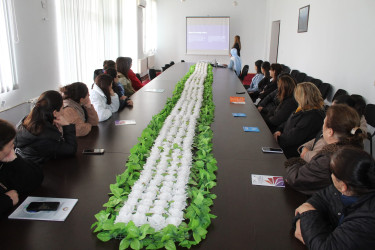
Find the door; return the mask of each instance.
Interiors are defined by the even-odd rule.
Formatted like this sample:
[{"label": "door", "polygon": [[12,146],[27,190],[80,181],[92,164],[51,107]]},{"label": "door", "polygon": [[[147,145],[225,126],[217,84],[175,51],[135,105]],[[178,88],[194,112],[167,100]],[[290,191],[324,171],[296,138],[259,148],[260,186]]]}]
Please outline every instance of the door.
[{"label": "door", "polygon": [[273,21],[272,24],[271,31],[270,50],[269,57],[269,61],[272,65],[272,63],[277,63],[278,53],[279,37],[280,25],[280,21]]}]

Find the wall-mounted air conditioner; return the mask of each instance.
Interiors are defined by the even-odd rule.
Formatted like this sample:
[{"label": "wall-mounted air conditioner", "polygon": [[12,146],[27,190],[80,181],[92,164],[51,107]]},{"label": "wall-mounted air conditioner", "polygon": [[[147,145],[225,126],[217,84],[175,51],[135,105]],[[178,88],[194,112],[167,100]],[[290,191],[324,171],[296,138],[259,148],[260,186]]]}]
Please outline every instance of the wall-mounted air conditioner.
[{"label": "wall-mounted air conditioner", "polygon": [[137,0],[137,3],[138,7],[145,8],[146,8],[147,2],[146,4],[146,0]]}]

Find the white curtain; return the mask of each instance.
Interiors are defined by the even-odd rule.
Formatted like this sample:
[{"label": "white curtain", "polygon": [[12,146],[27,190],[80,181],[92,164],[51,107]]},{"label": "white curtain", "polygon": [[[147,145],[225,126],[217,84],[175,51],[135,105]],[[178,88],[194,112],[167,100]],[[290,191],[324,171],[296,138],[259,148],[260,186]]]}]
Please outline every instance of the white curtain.
[{"label": "white curtain", "polygon": [[120,30],[119,5],[119,0],[59,0],[57,15],[59,29],[60,51],[62,78],[63,84],[67,84],[78,81],[84,82],[89,85],[93,82],[93,73],[95,69],[102,68],[102,64],[104,60],[115,60],[119,55],[119,49],[120,45],[119,36]]},{"label": "white curtain", "polygon": [[9,0],[0,0],[0,46],[1,50],[0,63],[0,93],[7,92],[17,88],[17,77],[15,64],[14,47],[14,43],[18,42],[18,36],[15,14],[13,6],[13,2]]},{"label": "white curtain", "polygon": [[155,53],[156,47],[157,34],[156,29],[157,31],[156,14],[156,0],[147,0],[146,8],[143,11],[143,51],[145,55],[151,55]]}]

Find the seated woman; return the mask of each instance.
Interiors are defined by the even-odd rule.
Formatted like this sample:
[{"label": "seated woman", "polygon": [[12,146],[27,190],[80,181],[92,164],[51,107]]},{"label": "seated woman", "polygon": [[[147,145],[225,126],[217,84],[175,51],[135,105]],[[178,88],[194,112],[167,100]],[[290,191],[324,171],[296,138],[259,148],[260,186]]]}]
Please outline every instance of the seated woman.
[{"label": "seated woman", "polygon": [[0,215],[10,210],[13,206],[17,204],[19,200],[19,195],[26,195],[32,191],[41,184],[43,177],[42,168],[36,165],[27,162],[14,152],[14,139],[16,135],[16,131],[12,125],[6,121],[0,119],[0,184]]},{"label": "seated woman", "polygon": [[114,92],[118,95],[120,104],[119,109],[120,110],[127,106],[133,106],[133,103],[131,99],[125,95],[125,91],[122,85],[119,80],[117,72],[115,69],[110,68],[108,69],[104,72],[114,78],[112,88]]},{"label": "seated woman", "polygon": [[257,60],[255,63],[255,69],[257,73],[256,74],[252,79],[251,83],[248,89],[247,90],[249,93],[258,91],[258,85],[260,81],[264,78],[264,76],[262,72],[261,66],[263,62],[262,60]]},{"label": "seated woman", "polygon": [[56,91],[50,90],[41,94],[32,110],[17,126],[17,133],[15,141],[16,153],[26,160],[28,160],[37,164],[41,164],[52,158],[74,156],[77,150],[76,132],[75,125],[68,122],[63,115],[63,100],[61,94]]},{"label": "seated woman", "polygon": [[270,63],[266,61],[264,61],[261,65],[261,71],[264,76],[260,81],[258,84],[258,90],[253,92],[248,92],[253,102],[256,102],[257,98],[259,97],[259,93],[263,90],[266,85],[269,84],[271,78],[270,75]]},{"label": "seated woman", "polygon": [[[336,97],[332,104],[332,105],[339,104],[345,104],[355,109],[361,119],[360,128],[365,135],[367,132],[367,123],[363,115],[364,111],[364,107],[366,106],[365,102],[361,96],[355,95],[359,97],[352,98],[354,97],[347,95],[341,95]],[[298,151],[301,151],[300,155],[302,159],[308,162],[327,144],[322,137],[322,133],[321,131],[317,134],[316,138],[309,141],[299,147]]]},{"label": "seated woman", "polygon": [[128,96],[130,96],[137,91],[142,88],[145,84],[141,83],[139,79],[137,78],[135,74],[131,69],[132,63],[132,59],[129,57],[118,57],[116,61],[116,69],[118,73],[119,79],[125,90]]},{"label": "seated woman", "polygon": [[269,128],[270,128],[271,132],[275,132],[275,129],[285,122],[289,117],[296,109],[298,105],[294,98],[294,91],[296,84],[293,78],[288,75],[281,75],[277,83],[279,88],[267,96],[259,103],[258,108],[261,114]]},{"label": "seated woman", "polygon": [[91,103],[89,96],[89,92],[85,83],[77,82],[60,88],[60,92],[61,92],[63,96],[63,100],[64,116],[67,121],[68,122],[76,125],[76,136],[84,136],[88,134],[91,130],[92,126],[98,126],[98,115],[95,109]]},{"label": "seated woman", "polygon": [[260,101],[273,91],[277,89],[277,81],[278,77],[281,73],[282,68],[280,64],[275,63],[270,65],[270,75],[272,79],[267,83],[265,85],[262,91],[260,91],[259,95]]},{"label": "seated woman", "polygon": [[294,97],[298,104],[298,108],[288,119],[284,124],[280,126],[274,134],[274,137],[279,144],[287,158],[298,156],[297,148],[302,144],[314,138],[317,133],[321,129],[325,115],[324,110],[324,101],[318,88],[313,83],[305,82],[297,85],[297,86],[294,92]]},{"label": "seated woman", "polygon": [[359,127],[360,121],[359,117],[355,110],[347,105],[338,104],[330,107],[327,112],[323,127],[323,138],[327,144],[308,163],[298,157],[287,160],[285,164],[287,173],[286,178],[286,182],[293,188],[305,194],[312,194],[321,189],[325,188],[331,184],[329,168],[329,164],[331,159],[331,155],[344,146],[349,145],[354,147],[363,148],[363,139],[365,136]]},{"label": "seated woman", "polygon": [[375,218],[374,214],[375,208],[375,161],[370,155],[363,151],[355,148],[346,147],[341,149],[333,155],[330,166],[331,174],[333,185],[317,193],[300,206],[295,211],[296,219],[296,224],[295,237],[307,246],[308,249],[373,249],[375,245]]},{"label": "seated woman", "polygon": [[104,121],[110,118],[112,114],[119,110],[119,99],[117,95],[112,88],[113,79],[110,75],[104,74],[100,74],[96,79],[95,85],[93,84],[90,96],[91,101],[94,107],[97,112],[99,118],[99,122]]},{"label": "seated woman", "polygon": [[235,71],[236,75],[239,76],[240,76],[241,72],[241,68],[242,68],[241,64],[241,60],[237,53],[237,49],[236,48],[232,48],[230,52],[231,53],[231,57],[230,62],[228,66],[228,68],[234,71]]}]

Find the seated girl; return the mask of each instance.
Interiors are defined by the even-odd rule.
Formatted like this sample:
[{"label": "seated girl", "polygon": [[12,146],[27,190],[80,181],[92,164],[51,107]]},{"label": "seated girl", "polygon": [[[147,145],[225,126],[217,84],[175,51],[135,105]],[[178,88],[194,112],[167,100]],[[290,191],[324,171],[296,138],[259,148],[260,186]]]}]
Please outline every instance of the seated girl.
[{"label": "seated girl", "polygon": [[263,91],[264,87],[268,84],[269,84],[271,78],[270,75],[270,63],[266,61],[264,61],[261,65],[261,71],[264,76],[260,81],[258,84],[258,90],[253,92],[248,92],[253,102],[257,102],[256,101],[258,98],[261,91]]},{"label": "seated girl", "polygon": [[32,191],[41,184],[43,177],[42,169],[38,166],[27,162],[14,152],[14,139],[16,135],[16,131],[12,125],[6,121],[0,119],[0,184],[0,215],[8,211],[19,202],[19,195],[26,195]]},{"label": "seated girl", "polygon": [[231,53],[231,57],[230,62],[228,68],[234,71],[235,71],[236,75],[239,76],[240,76],[241,72],[241,60],[237,53],[237,49],[236,48],[232,48],[230,52]]},{"label": "seated girl", "polygon": [[312,194],[321,189],[325,188],[331,184],[329,168],[329,164],[331,159],[331,155],[336,152],[341,148],[346,145],[359,148],[363,148],[363,139],[365,136],[359,127],[360,121],[358,114],[354,109],[346,105],[338,104],[330,107],[324,120],[323,129],[323,138],[327,145],[322,148],[308,163],[298,157],[287,160],[285,164],[287,173],[286,178],[286,182],[293,188],[305,194]]},{"label": "seated girl", "polygon": [[145,85],[136,77],[135,73],[131,70],[132,64],[132,59],[129,57],[118,57],[116,61],[116,69],[118,73],[119,79],[121,83],[124,87],[125,91],[126,92],[128,96],[130,96],[141,88]]},{"label": "seated girl", "polygon": [[129,106],[133,106],[133,103],[131,99],[125,95],[125,90],[119,80],[117,72],[115,69],[110,68],[106,70],[105,73],[111,76],[114,80],[112,86],[113,91],[118,95],[120,104],[119,110],[122,110],[124,107]]},{"label": "seated girl", "polygon": [[96,79],[95,84],[93,84],[90,96],[91,101],[94,107],[97,112],[99,118],[99,122],[104,121],[110,118],[112,114],[119,110],[119,99],[117,95],[112,88],[113,79],[110,75],[104,74],[100,74]]},{"label": "seated girl", "polygon": [[270,65],[270,72],[271,80],[263,86],[262,87],[262,91],[260,91],[259,95],[259,99],[260,99],[258,103],[268,95],[272,92],[277,89],[277,81],[278,77],[281,73],[282,68],[280,64],[275,63]]},{"label": "seated girl", "polygon": [[341,149],[333,155],[330,165],[331,177],[333,184],[313,196],[295,210],[296,219],[296,224],[295,237],[307,246],[308,249],[373,249],[375,245],[375,218],[374,214],[375,208],[375,161],[370,155],[359,149],[347,147]]},{"label": "seated girl", "polygon": [[257,60],[255,63],[255,69],[257,73],[256,74],[252,79],[251,83],[248,89],[247,90],[249,93],[258,91],[258,85],[260,81],[264,78],[264,76],[262,72],[261,66],[263,62],[262,60]]},{"label": "seated girl", "polygon": [[297,85],[297,86],[294,92],[294,97],[298,104],[298,108],[288,119],[284,124],[280,126],[274,134],[274,137],[278,142],[284,153],[287,158],[298,156],[297,148],[302,144],[314,138],[322,126],[325,115],[324,110],[324,101],[318,88],[312,83],[305,82]]},{"label": "seated girl", "polygon": [[77,150],[77,146],[75,125],[68,122],[63,115],[63,100],[61,95],[59,92],[50,90],[41,94],[32,110],[17,126],[17,133],[15,141],[16,153],[26,160],[28,160],[37,164],[41,164],[52,158],[74,156]]},{"label": "seated girl", "polygon": [[68,122],[76,125],[76,136],[84,136],[88,134],[91,130],[92,126],[98,126],[98,117],[97,113],[95,109],[91,103],[89,96],[89,92],[87,86],[83,83],[77,82],[61,88],[59,92],[62,92],[63,98],[64,117]]},{"label": "seated girl", "polygon": [[298,105],[294,98],[294,90],[296,86],[295,82],[291,76],[287,75],[281,75],[277,83],[279,88],[273,92],[266,97],[259,103],[258,108],[261,114],[269,128],[270,128],[271,132],[275,132],[275,129],[286,121],[289,117],[296,109]]}]

